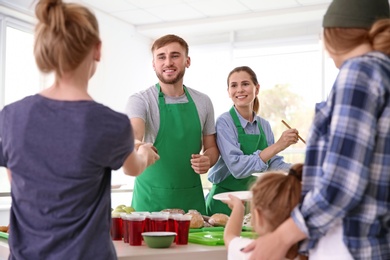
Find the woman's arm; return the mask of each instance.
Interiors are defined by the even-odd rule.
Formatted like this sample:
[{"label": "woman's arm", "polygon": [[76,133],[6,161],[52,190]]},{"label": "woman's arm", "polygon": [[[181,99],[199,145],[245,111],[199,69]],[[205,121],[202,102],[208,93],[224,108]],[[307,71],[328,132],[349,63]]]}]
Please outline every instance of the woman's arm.
[{"label": "woman's arm", "polygon": [[134,149],[129,155],[125,161],[123,165],[124,174],[132,176],[137,176],[141,174],[145,169],[156,161],[160,158],[158,154],[157,155],[156,150],[151,143],[147,143],[139,146],[140,147],[136,150]]},{"label": "woman's arm", "polygon": [[11,184],[11,172],[8,168],[6,169],[9,181]]},{"label": "woman's arm", "polygon": [[296,144],[298,141],[298,131],[295,129],[288,129],[282,133],[282,135],[277,142],[269,146],[263,150],[259,153],[259,157],[265,162],[269,160],[280,152],[284,150],[288,147],[293,144]]},{"label": "woman's arm", "polygon": [[306,238],[306,235],[297,227],[292,218],[289,218],[284,222],[273,232],[265,235],[258,238],[244,249],[243,252],[248,252],[253,251],[250,260],[277,260],[284,259],[286,255],[289,248],[293,245],[302,240]]},{"label": "woman's arm", "polygon": [[238,140],[238,134],[235,126],[231,118],[230,114],[226,113],[219,117],[216,124],[217,136],[217,143],[221,156],[227,167],[234,177],[238,179],[243,178],[249,177],[252,173],[265,171],[268,167],[268,165],[260,159],[258,155],[259,151],[249,155],[245,155],[241,149],[240,144]]}]

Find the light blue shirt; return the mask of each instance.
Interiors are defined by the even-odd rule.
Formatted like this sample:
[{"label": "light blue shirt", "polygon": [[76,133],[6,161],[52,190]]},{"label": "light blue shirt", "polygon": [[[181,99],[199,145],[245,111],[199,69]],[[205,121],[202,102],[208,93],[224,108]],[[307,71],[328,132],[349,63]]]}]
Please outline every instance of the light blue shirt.
[{"label": "light blue shirt", "polygon": [[[277,155],[271,158],[268,164],[262,161],[259,156],[260,150],[256,151],[252,154],[246,156],[240,148],[240,144],[238,140],[238,133],[233,120],[229,112],[225,112],[216,120],[216,139],[218,147],[220,151],[220,156],[217,162],[210,170],[208,174],[208,180],[214,184],[218,184],[232,174],[235,178],[240,179],[250,177],[252,173],[258,172],[262,172],[270,170],[279,170],[288,171],[291,165],[291,164],[283,162],[283,157]],[[237,114],[245,133],[250,134],[260,134],[258,123],[259,121],[266,137],[268,146],[274,144],[274,136],[268,121],[256,115],[251,123],[245,119],[238,113]]]}]

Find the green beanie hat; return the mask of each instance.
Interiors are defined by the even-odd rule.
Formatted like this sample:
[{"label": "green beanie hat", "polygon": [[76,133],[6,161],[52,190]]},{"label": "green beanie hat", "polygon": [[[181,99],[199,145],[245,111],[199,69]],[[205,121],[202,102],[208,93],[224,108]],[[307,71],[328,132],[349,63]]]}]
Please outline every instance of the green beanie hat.
[{"label": "green beanie hat", "polygon": [[369,29],[376,20],[390,17],[389,10],[389,4],[388,0],[333,0],[328,9],[324,17],[323,22],[323,28],[331,27],[352,28],[365,28]]}]

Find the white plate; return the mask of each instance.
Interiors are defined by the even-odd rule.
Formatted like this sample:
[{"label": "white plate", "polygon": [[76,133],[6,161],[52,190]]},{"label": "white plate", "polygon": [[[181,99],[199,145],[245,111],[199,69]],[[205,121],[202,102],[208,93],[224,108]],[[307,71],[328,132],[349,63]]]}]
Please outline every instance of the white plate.
[{"label": "white plate", "polygon": [[230,194],[235,196],[244,201],[248,201],[252,199],[252,195],[251,191],[238,191],[234,192],[228,192],[217,194],[213,196],[213,199],[218,200],[229,200],[231,199],[227,196]]},{"label": "white plate", "polygon": [[[258,177],[264,174],[268,173],[270,172],[261,172],[257,173],[253,173],[250,175]],[[277,172],[281,174],[287,175],[289,173],[283,172]]]},{"label": "white plate", "polygon": [[111,187],[111,189],[118,189],[127,184],[112,184]]}]

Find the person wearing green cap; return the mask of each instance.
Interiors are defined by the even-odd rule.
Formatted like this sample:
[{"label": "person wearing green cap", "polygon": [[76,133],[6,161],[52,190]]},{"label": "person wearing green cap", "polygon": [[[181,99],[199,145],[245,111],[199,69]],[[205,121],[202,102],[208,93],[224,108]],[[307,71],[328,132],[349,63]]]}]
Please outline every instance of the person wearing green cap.
[{"label": "person wearing green cap", "polygon": [[293,211],[290,217],[273,232],[261,237],[241,251],[252,252],[250,259],[282,259],[290,246],[300,241],[300,251],[308,253],[310,260],[327,259],[390,259],[390,18],[388,0],[334,0],[330,5],[323,19],[324,35],[324,45],[339,71],[327,101],[317,104],[315,117],[308,138],[303,175],[302,202]]}]

